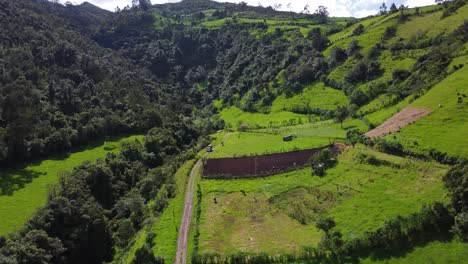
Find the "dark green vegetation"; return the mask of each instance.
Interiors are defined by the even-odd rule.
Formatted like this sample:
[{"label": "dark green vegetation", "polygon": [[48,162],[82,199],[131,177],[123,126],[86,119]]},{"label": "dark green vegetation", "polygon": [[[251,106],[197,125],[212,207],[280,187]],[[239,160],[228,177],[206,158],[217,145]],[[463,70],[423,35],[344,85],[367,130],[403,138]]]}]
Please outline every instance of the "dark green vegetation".
[{"label": "dark green vegetation", "polygon": [[[413,9],[392,7],[377,16],[363,19],[327,17],[325,8],[311,15],[276,11],[272,9],[200,0],[186,0],[179,3],[155,5],[146,0],[134,1],[134,6],[111,13],[87,3],[78,6],[58,4],[43,0],[0,1],[0,164],[8,169],[1,171],[0,217],[16,216],[2,232],[18,231],[6,237],[0,237],[0,263],[153,263],[173,261],[187,175],[198,152],[209,143],[222,146],[211,155],[221,157],[287,151],[324,145],[338,139],[361,149],[347,150],[334,162],[324,153],[311,161],[315,176],[310,168],[262,179],[220,181],[199,179],[189,254],[195,262],[221,260],[258,262],[345,262],[354,261],[420,260],[436,254],[441,262],[466,259],[468,224],[466,164],[463,160],[467,158],[468,30],[466,0],[457,0],[438,5]],[[406,106],[429,108],[433,113],[383,139],[370,141],[361,137],[362,133],[380,124]],[[120,134],[147,134],[135,141],[125,143],[115,153],[93,152],[87,159],[102,159],[81,164],[71,172],[61,155]],[[51,164],[51,160],[63,165],[46,166],[38,173],[24,162]],[[23,196],[36,202],[16,207]],[[14,166],[25,167],[26,175],[16,175]],[[222,128],[236,132],[227,138],[225,133],[213,133]],[[292,134],[298,137],[286,144],[280,138]],[[45,206],[31,217],[31,211],[46,200]],[[13,200],[10,208],[1,204]],[[441,250],[452,246],[450,253]]]}]

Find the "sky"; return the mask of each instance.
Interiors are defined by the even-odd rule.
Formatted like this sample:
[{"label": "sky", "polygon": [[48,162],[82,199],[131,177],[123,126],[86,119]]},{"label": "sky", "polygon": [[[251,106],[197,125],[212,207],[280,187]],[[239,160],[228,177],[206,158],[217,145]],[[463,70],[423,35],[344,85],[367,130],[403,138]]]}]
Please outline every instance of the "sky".
[{"label": "sky", "polygon": [[[272,6],[275,4],[281,4],[282,6],[279,10],[301,12],[307,4],[309,7],[309,11],[314,12],[319,5],[326,6],[331,16],[340,17],[364,17],[378,13],[380,5],[385,2],[388,8],[393,2],[398,6],[402,4],[410,7],[430,5],[434,4],[434,0],[396,0],[392,1],[374,0],[244,0],[249,5],[257,6],[260,4],[263,6]],[[112,11],[118,6],[122,8],[127,5],[131,5],[131,0],[85,0],[91,3],[102,8]],[[152,0],[151,2],[155,4],[173,2],[178,2],[178,0]],[[217,2],[226,2],[239,3],[241,0],[220,0]],[[71,0],[72,3],[77,4],[84,2],[84,0]],[[289,2],[291,5],[289,9],[288,6]]]}]

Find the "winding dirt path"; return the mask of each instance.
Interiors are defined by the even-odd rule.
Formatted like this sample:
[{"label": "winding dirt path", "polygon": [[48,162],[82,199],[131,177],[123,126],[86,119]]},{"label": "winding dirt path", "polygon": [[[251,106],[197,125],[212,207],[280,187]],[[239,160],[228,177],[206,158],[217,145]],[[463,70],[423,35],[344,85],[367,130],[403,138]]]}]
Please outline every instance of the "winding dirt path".
[{"label": "winding dirt path", "polygon": [[[187,264],[187,256],[189,236],[193,209],[194,193],[194,188],[197,174],[199,170],[202,165],[202,158],[196,162],[190,173],[187,187],[185,195],[184,209],[181,224],[179,229],[179,233],[177,247],[175,264]],[[227,133],[223,139],[224,143],[232,133]],[[204,158],[210,154],[208,153],[204,155]],[[219,146],[218,144],[215,148],[215,151]]]}]

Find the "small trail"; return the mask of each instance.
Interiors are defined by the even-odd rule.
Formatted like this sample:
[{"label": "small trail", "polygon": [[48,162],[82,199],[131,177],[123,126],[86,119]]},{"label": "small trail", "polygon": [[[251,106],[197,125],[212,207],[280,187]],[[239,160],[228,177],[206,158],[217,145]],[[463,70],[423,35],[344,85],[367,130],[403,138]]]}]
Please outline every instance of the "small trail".
[{"label": "small trail", "polygon": [[179,234],[177,246],[177,250],[175,264],[185,264],[187,261],[187,252],[189,236],[190,226],[191,222],[193,205],[194,195],[194,187],[197,173],[202,164],[202,160],[198,160],[192,169],[190,173],[189,180],[185,196],[185,200],[183,216],[181,224],[179,230]]},{"label": "small trail", "polygon": [[[194,192],[194,188],[197,174],[199,170],[202,165],[202,158],[196,162],[190,173],[187,187],[185,195],[184,209],[181,224],[179,229],[179,233],[177,245],[176,257],[175,264],[187,264],[187,256],[189,236],[193,209]],[[225,142],[232,133],[228,133],[223,137],[223,142]],[[204,155],[204,158],[210,154],[208,153]],[[219,147],[218,144],[215,149]]]}]

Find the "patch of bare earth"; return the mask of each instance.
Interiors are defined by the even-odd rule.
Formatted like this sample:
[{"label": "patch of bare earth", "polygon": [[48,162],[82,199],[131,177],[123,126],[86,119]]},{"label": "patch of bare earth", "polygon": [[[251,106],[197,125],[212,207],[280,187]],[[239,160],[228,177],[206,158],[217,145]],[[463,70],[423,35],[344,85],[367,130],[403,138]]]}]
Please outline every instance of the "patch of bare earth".
[{"label": "patch of bare earth", "polygon": [[432,110],[412,107],[409,107],[396,114],[376,128],[370,131],[365,134],[366,136],[371,138],[382,137],[388,134],[399,131],[402,128],[427,115],[432,112]]}]

